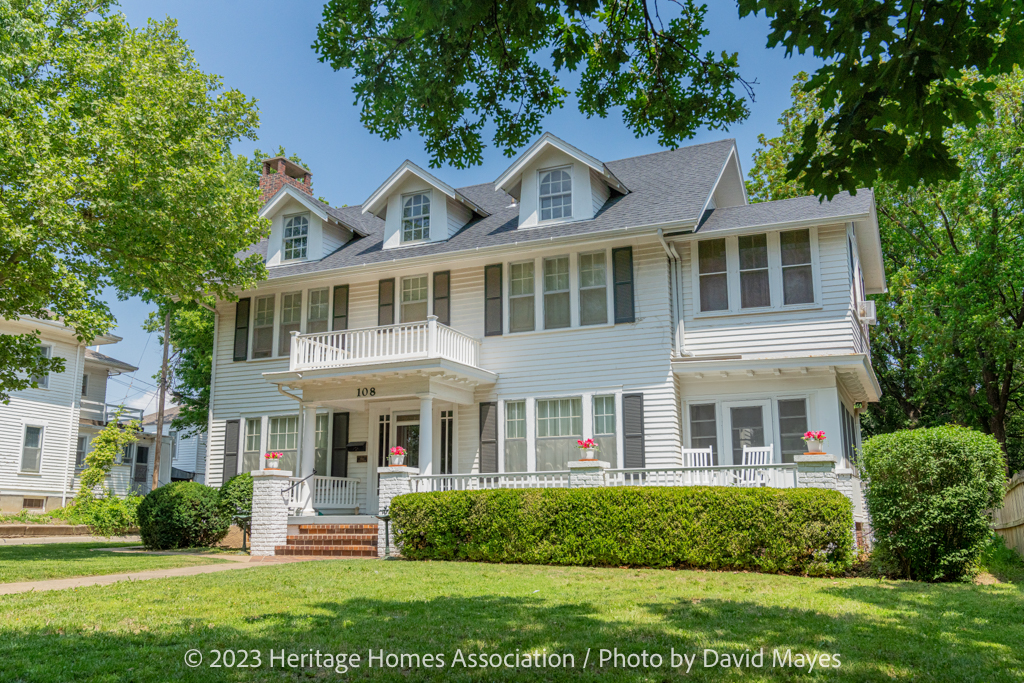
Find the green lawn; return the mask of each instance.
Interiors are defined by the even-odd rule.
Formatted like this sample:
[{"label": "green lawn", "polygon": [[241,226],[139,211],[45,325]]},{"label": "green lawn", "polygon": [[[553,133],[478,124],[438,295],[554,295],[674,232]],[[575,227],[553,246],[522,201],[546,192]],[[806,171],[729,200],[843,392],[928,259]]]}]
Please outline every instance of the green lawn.
[{"label": "green lawn", "polygon": [[192,566],[223,562],[218,559],[202,557],[126,554],[92,550],[98,548],[138,545],[129,543],[83,542],[70,543],[0,546],[0,583],[68,578]]},{"label": "green lawn", "polygon": [[[0,680],[39,683],[63,681],[137,682],[355,680],[667,681],[683,677],[665,661],[660,668],[597,668],[598,650],[617,648],[620,653],[703,653],[704,648],[737,654],[766,648],[764,668],[705,669],[700,655],[686,680],[1013,681],[1024,681],[1024,593],[1019,585],[934,585],[861,579],[811,579],[760,574],[343,560],[261,567],[207,575],[46,593],[0,597]],[[457,649],[465,653],[572,652],[577,669],[474,669],[451,665]],[[342,675],[327,670],[270,668],[270,652],[307,653],[318,649],[323,653],[359,653],[362,667]],[[445,669],[368,667],[367,651],[444,655]],[[840,655],[840,669],[772,667],[771,651]],[[261,668],[209,668],[217,650],[259,650]],[[186,668],[182,659],[194,647],[206,658],[199,668]],[[592,654],[586,670],[581,669],[588,647]]]}]

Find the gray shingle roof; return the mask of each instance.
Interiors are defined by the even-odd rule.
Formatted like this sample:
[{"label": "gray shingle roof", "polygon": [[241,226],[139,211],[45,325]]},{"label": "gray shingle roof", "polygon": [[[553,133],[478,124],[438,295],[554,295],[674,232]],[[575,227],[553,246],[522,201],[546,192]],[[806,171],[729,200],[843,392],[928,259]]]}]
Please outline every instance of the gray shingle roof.
[{"label": "gray shingle roof", "polygon": [[138,368],[127,363],[113,358],[87,348],[85,352],[85,361],[92,362],[101,364],[127,372],[135,372]]},{"label": "gray shingle roof", "polygon": [[[359,206],[331,208],[329,212],[343,222],[365,231],[368,236],[352,240],[321,260],[270,268],[269,279],[353,266],[523,242],[546,240],[552,237],[582,235],[620,228],[645,226],[673,221],[696,221],[735,143],[731,139],[605,163],[608,168],[632,191],[624,196],[614,194],[594,219],[518,231],[519,210],[512,198],[489,183],[458,188],[459,192],[491,213],[488,217],[472,221],[447,241],[393,250],[382,249],[384,221],[363,212]],[[266,255],[268,244],[264,241],[245,252]]]},{"label": "gray shingle roof", "polygon": [[869,190],[860,190],[855,197],[844,191],[837,195],[830,201],[821,202],[815,195],[775,201],[750,204],[741,206],[721,208],[706,212],[697,230],[700,233],[812,220],[824,220],[871,213],[873,193]]}]

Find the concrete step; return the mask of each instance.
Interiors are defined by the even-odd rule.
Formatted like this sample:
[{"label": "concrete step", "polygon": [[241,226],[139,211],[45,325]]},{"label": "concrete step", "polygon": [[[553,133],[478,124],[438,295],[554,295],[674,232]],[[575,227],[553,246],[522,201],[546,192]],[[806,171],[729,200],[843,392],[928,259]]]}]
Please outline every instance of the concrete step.
[{"label": "concrete step", "polygon": [[362,545],[329,545],[295,546],[288,545],[275,547],[275,556],[322,556],[345,557],[378,557],[377,547]]},{"label": "concrete step", "polygon": [[377,545],[377,536],[366,534],[362,535],[346,534],[308,534],[306,535],[289,535],[287,538],[287,545],[292,546],[321,545],[343,546],[354,545]]}]

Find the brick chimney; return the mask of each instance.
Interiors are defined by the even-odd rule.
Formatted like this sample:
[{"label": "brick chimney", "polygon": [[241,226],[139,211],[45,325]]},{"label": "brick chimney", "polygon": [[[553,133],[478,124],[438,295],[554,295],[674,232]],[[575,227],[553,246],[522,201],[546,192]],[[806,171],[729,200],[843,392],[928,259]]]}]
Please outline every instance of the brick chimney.
[{"label": "brick chimney", "polygon": [[312,175],[307,169],[283,157],[276,157],[262,161],[262,172],[259,184],[261,195],[261,202],[265,202],[270,199],[286,184],[291,185],[312,197]]}]

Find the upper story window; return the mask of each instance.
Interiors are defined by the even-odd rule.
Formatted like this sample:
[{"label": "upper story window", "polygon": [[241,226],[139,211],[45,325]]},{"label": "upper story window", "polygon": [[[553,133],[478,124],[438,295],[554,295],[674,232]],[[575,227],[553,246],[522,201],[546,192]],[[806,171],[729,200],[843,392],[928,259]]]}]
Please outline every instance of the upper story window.
[{"label": "upper story window", "polygon": [[553,220],[572,217],[572,192],[571,167],[540,171],[540,188],[539,195],[540,217],[541,221]]},{"label": "upper story window", "polygon": [[20,472],[27,473],[39,473],[41,470],[41,457],[43,437],[43,427],[39,426],[25,426]]},{"label": "upper story window", "polygon": [[533,261],[510,264],[509,304],[510,308],[510,317],[509,328],[511,332],[533,331],[535,326],[534,277],[535,265]]},{"label": "upper story window", "polygon": [[274,328],[275,295],[257,297],[255,304],[255,314],[253,328],[253,337],[252,358],[269,358],[272,354],[272,348]]},{"label": "upper story window", "polygon": [[770,306],[767,234],[739,236],[739,257],[741,308],[753,308]]},{"label": "upper story window", "polygon": [[402,279],[401,308],[400,314],[402,323],[423,321],[427,319],[428,276],[421,276],[407,277]]},{"label": "upper story window", "polygon": [[321,333],[328,331],[328,321],[330,312],[329,301],[329,288],[321,288],[309,290],[309,298],[306,329],[306,333]]},{"label": "upper story window", "polygon": [[84,397],[88,395],[89,378],[89,374],[83,374],[82,382],[81,395]]},{"label": "upper story window", "polygon": [[571,326],[570,293],[569,262],[568,256],[550,258],[544,259],[544,317],[545,329],[565,328]]},{"label": "upper story window", "polygon": [[429,239],[430,217],[430,195],[425,192],[403,197],[402,232],[402,242],[413,242]]},{"label": "upper story window", "polygon": [[725,239],[703,240],[698,243],[698,261],[700,296],[700,308],[701,312],[708,311],[726,310],[729,308],[728,293],[727,264]]},{"label": "upper story window", "polygon": [[286,217],[284,223],[283,261],[307,258],[307,245],[309,220],[306,214]]},{"label": "upper story window", "polygon": [[279,355],[286,355],[290,354],[291,333],[300,331],[302,311],[302,292],[282,293],[282,299],[279,338]]},{"label": "upper story window", "polygon": [[784,304],[791,304],[812,303],[814,299],[813,279],[810,238],[809,229],[784,232],[780,234],[781,261]]},{"label": "upper story window", "polygon": [[606,256],[605,251],[583,254],[579,255],[579,269],[580,325],[603,324],[607,322],[607,293]]},{"label": "upper story window", "polygon": [[[31,377],[32,381],[36,383],[37,388],[48,388],[49,377],[49,373],[38,375]],[[43,359],[49,359],[51,356],[51,347],[44,345],[38,345],[37,349],[39,356]]]}]

